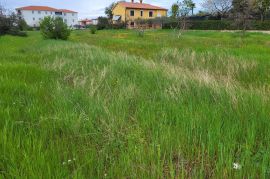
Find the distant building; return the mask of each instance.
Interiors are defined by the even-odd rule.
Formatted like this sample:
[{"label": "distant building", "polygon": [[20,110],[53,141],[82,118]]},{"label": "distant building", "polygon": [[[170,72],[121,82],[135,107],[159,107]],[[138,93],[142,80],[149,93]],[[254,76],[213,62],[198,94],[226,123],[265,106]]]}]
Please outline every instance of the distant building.
[{"label": "distant building", "polygon": [[32,27],[39,27],[40,22],[43,18],[47,16],[56,17],[61,17],[66,24],[70,27],[72,27],[78,24],[78,13],[74,11],[65,9],[58,9],[50,7],[44,6],[28,6],[24,7],[16,8],[17,13],[22,16],[28,25]]},{"label": "distant building", "polygon": [[143,3],[143,0],[141,0],[137,3],[132,0],[130,1],[132,2],[118,2],[113,9],[113,22],[116,23],[120,22],[124,22],[126,23],[128,28],[136,28],[137,25],[135,21],[138,19],[154,19],[154,18],[167,16],[167,12],[168,10],[164,8],[148,4]]},{"label": "distant building", "polygon": [[83,20],[79,20],[79,25],[83,27],[87,26],[88,25],[92,25],[93,23],[93,21],[89,19],[81,19]]},{"label": "distant building", "polygon": [[98,19],[92,19],[92,23],[93,25],[97,25],[98,23]]}]

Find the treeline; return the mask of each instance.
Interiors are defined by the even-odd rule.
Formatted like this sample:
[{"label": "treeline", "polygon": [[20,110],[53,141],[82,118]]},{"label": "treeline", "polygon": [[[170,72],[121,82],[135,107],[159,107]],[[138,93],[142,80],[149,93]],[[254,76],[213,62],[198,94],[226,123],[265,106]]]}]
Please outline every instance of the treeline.
[{"label": "treeline", "polygon": [[194,15],[193,10],[197,5],[191,0],[184,0],[174,3],[171,7],[170,14],[170,18],[166,18],[162,21],[164,28],[176,27],[181,28],[218,30],[228,29],[231,30],[243,30],[243,31],[251,29],[254,30],[270,30],[270,0],[204,0],[202,4],[204,11],[200,11]]}]

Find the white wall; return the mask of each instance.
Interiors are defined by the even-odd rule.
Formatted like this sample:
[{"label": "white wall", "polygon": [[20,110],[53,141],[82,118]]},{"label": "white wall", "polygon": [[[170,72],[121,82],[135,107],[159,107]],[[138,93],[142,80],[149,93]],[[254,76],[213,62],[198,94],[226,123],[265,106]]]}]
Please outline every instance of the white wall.
[{"label": "white wall", "polygon": [[78,24],[78,13],[62,13],[62,15],[55,15],[55,12],[51,11],[34,11],[34,13],[31,12],[33,11],[27,10],[20,10],[22,16],[28,25],[32,27],[39,27],[39,23],[44,17],[48,16],[57,17],[57,16],[63,18],[64,22],[66,22],[69,27],[71,27]]}]

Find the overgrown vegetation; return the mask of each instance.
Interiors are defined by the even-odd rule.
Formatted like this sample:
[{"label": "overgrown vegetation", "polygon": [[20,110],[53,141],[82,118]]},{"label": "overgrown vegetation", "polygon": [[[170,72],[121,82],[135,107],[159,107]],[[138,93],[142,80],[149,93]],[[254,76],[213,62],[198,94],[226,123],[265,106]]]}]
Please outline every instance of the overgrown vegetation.
[{"label": "overgrown vegetation", "polygon": [[96,26],[91,26],[89,27],[90,29],[90,33],[92,34],[96,34],[97,30]]},{"label": "overgrown vegetation", "polygon": [[26,30],[27,30],[27,25],[25,21],[18,15],[14,13],[9,13],[5,12],[4,8],[0,6],[0,36],[3,35],[7,34],[11,35],[20,36],[27,36],[27,33],[23,31]]},{"label": "overgrown vegetation", "polygon": [[147,31],[144,38],[139,38],[131,31],[111,31],[107,30],[92,36],[88,31],[77,31],[71,34],[71,41],[63,41],[43,40],[38,32],[30,32],[28,38],[5,36],[0,40],[0,119],[0,178],[207,178],[269,178],[270,160],[270,136],[269,132],[270,124],[269,117],[270,111],[269,46],[270,36],[257,33],[250,33],[243,39],[234,34],[202,31],[188,32],[180,39],[173,38],[170,31]]},{"label": "overgrown vegetation", "polygon": [[47,39],[56,39],[67,40],[70,35],[71,31],[68,27],[66,23],[64,23],[62,18],[58,17],[54,18],[49,16],[46,16],[40,23],[40,30],[43,37]]}]

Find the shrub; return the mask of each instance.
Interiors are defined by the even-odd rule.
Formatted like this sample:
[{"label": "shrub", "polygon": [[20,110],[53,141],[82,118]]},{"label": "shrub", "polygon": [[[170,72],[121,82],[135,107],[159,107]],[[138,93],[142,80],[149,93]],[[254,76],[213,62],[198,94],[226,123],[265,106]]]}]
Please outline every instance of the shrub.
[{"label": "shrub", "polygon": [[97,29],[100,30],[106,29],[110,28],[110,24],[108,18],[104,17],[99,17],[98,20]]},{"label": "shrub", "polygon": [[40,29],[42,34],[44,38],[49,39],[58,39],[67,40],[70,35],[70,31],[71,32],[66,23],[64,23],[62,18],[58,17],[54,18],[49,16],[43,19],[40,24]]},{"label": "shrub", "polygon": [[97,28],[95,26],[91,26],[90,29],[91,34],[96,34]]},{"label": "shrub", "polygon": [[11,30],[9,31],[8,32],[9,36],[10,35],[23,37],[27,37],[28,36],[26,32],[24,31]]},{"label": "shrub", "polygon": [[126,27],[126,23],[122,22],[118,22],[120,23],[112,24],[111,27],[113,29],[125,29]]},{"label": "shrub", "polygon": [[27,26],[25,22],[21,17],[14,13],[13,13],[9,15],[0,15],[0,35],[5,35],[5,34],[21,36],[27,36],[26,32],[21,32],[22,30],[26,30],[26,26]]},{"label": "shrub", "polygon": [[20,31],[24,31],[28,29],[29,27],[26,22],[25,20],[20,18],[18,22],[18,27]]}]

